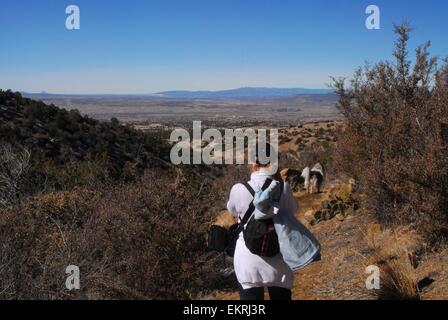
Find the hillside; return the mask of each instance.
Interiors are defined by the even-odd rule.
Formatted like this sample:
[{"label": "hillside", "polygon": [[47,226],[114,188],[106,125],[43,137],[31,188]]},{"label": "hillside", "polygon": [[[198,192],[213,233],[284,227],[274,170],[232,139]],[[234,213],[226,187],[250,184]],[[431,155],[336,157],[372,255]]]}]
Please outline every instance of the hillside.
[{"label": "hillside", "polygon": [[6,143],[27,148],[31,151],[32,159],[36,162],[50,161],[56,164],[64,164],[71,161],[82,160],[89,158],[106,157],[118,174],[126,163],[132,163],[140,170],[157,165],[163,165],[162,157],[166,161],[169,153],[167,146],[160,137],[154,134],[150,135],[140,132],[120,123],[115,118],[110,122],[101,122],[80,114],[76,109],[68,111],[52,105],[22,97],[20,93],[0,90],[0,141]]},{"label": "hillside", "polygon": [[[206,259],[208,254],[204,241],[210,216],[222,193],[217,191],[214,183],[220,174],[220,168],[195,166],[174,166],[165,160],[169,150],[162,132],[142,133],[113,119],[109,122],[101,122],[81,115],[76,111],[69,111],[37,101],[23,98],[20,94],[7,91],[0,91],[0,237],[2,244],[0,248],[0,299],[187,299],[195,295],[202,286],[214,288],[218,280],[213,271],[213,263]],[[81,290],[68,291],[64,285],[67,276],[64,270],[71,265],[79,266],[82,275]],[[202,272],[210,275],[204,284],[198,281]]]}]

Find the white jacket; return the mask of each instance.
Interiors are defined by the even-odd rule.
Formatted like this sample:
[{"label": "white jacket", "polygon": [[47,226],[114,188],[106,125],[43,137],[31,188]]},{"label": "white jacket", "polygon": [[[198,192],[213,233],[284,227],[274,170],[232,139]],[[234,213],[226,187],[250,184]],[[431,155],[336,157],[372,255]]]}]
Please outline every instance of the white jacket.
[{"label": "white jacket", "polygon": [[[292,289],[293,285],[293,272],[283,258],[282,254],[272,257],[262,257],[252,254],[246,246],[241,232],[237,243],[234,258],[234,268],[238,281],[244,289],[256,287],[280,287]],[[248,208],[253,198],[250,193],[243,184],[237,184],[232,188],[227,206],[229,212],[242,219]],[[298,205],[289,186],[285,182],[283,193],[280,202],[280,209],[278,215],[288,217],[289,212],[295,213],[298,209]],[[272,178],[269,174],[261,172],[253,172],[249,184],[256,192],[260,190],[267,179]]]}]

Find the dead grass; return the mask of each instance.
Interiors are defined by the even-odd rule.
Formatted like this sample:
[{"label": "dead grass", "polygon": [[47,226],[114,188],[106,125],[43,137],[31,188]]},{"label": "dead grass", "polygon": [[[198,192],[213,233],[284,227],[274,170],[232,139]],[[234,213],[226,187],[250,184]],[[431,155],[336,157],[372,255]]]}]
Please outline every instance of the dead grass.
[{"label": "dead grass", "polygon": [[377,263],[381,262],[379,267],[381,271],[380,276],[380,288],[378,291],[378,299],[383,300],[420,300],[415,272],[407,256],[404,255],[398,258],[395,257],[384,260],[384,258],[379,258]]},{"label": "dead grass", "polygon": [[367,232],[365,237],[365,241],[368,249],[375,252],[375,251],[379,250],[379,242],[378,238],[380,237],[381,233],[381,227],[379,224],[375,223],[370,223],[367,228]]}]

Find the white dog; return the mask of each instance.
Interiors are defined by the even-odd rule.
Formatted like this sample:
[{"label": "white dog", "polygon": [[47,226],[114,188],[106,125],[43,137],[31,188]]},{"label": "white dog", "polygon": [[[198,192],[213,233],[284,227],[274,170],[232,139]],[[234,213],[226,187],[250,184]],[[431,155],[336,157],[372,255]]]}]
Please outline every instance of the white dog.
[{"label": "white dog", "polygon": [[323,184],[324,180],[324,171],[323,167],[320,163],[316,163],[310,172],[309,187],[309,193],[313,194],[316,190],[318,194],[319,193],[321,192],[321,188]]},{"label": "white dog", "polygon": [[311,171],[309,167],[305,167],[307,168],[304,168],[301,174],[301,178],[303,179],[303,184],[305,189],[309,192],[310,182],[310,173]]},{"label": "white dog", "polygon": [[283,180],[289,182],[293,186],[303,185],[303,187],[308,193],[313,194],[315,189],[319,194],[323,183],[324,171],[322,166],[318,163],[311,169],[307,167],[303,169],[300,176],[298,176],[297,171],[288,169],[283,170],[281,173]]}]

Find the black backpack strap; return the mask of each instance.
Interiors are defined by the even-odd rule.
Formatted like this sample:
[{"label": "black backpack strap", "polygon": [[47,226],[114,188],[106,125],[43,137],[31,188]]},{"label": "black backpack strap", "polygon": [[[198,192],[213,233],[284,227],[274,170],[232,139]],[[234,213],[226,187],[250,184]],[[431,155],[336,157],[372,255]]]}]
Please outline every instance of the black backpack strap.
[{"label": "black backpack strap", "polygon": [[[252,199],[246,212],[243,217],[244,218],[240,220],[240,226],[244,226],[247,222],[249,218],[252,214],[255,209],[255,207],[253,203],[253,199]],[[245,183],[242,183],[250,193],[252,196],[253,198],[255,195],[255,191],[250,185],[248,182],[243,182]]]},{"label": "black backpack strap", "polygon": [[[255,209],[255,207],[252,200],[246,212],[240,222],[240,225],[243,226],[246,224]],[[248,182],[244,182],[246,183],[242,183],[251,194],[253,198],[254,196],[255,198],[255,193],[254,189],[250,186]],[[272,179],[267,179],[262,187],[262,189],[263,191],[267,189],[270,185],[272,183]]]},{"label": "black backpack strap", "polygon": [[279,202],[283,194],[284,188],[284,182],[282,181],[280,181],[280,198],[278,200]]},{"label": "black backpack strap", "polygon": [[245,183],[242,183],[251,194],[253,198],[255,196],[255,192],[253,188],[252,188],[248,182],[243,182]]},{"label": "black backpack strap", "polygon": [[263,185],[262,188],[263,191],[267,189],[269,187],[273,180],[271,179],[267,179]]}]

